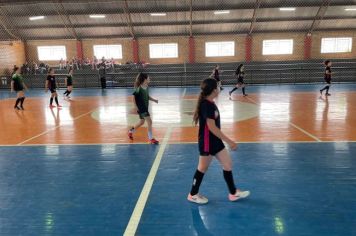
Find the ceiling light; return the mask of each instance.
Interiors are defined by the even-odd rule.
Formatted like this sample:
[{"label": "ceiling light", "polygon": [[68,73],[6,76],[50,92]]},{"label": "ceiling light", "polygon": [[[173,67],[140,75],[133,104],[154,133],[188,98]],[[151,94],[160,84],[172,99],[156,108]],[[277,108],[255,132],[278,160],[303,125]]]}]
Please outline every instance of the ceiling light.
[{"label": "ceiling light", "polygon": [[44,16],[32,16],[34,17],[29,17],[29,21],[30,19],[31,21],[44,19]]},{"label": "ceiling light", "polygon": [[166,16],[166,13],[152,13],[149,15],[154,16]]},{"label": "ceiling light", "polygon": [[217,14],[215,15],[220,14],[228,14],[231,12],[228,10],[223,10],[221,11],[214,11],[214,14]]},{"label": "ceiling light", "polygon": [[287,8],[279,8],[280,11],[295,11],[296,9],[297,8],[289,7]]},{"label": "ceiling light", "polygon": [[91,15],[88,17],[93,18],[104,18],[107,16],[103,15]]},{"label": "ceiling light", "polygon": [[345,8],[345,11],[356,11],[356,8]]}]

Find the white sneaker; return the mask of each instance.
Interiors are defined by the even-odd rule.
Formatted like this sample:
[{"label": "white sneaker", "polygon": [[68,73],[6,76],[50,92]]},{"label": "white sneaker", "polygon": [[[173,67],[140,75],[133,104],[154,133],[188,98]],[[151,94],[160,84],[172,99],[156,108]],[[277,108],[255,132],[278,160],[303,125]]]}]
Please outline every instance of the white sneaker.
[{"label": "white sneaker", "polygon": [[245,198],[249,196],[250,195],[250,191],[242,191],[237,189],[235,194],[229,194],[228,198],[229,198],[230,201],[237,201],[237,200]]},{"label": "white sneaker", "polygon": [[189,201],[199,204],[204,204],[208,203],[208,199],[207,198],[203,196],[198,193],[198,194],[192,196],[189,192],[187,199]]}]

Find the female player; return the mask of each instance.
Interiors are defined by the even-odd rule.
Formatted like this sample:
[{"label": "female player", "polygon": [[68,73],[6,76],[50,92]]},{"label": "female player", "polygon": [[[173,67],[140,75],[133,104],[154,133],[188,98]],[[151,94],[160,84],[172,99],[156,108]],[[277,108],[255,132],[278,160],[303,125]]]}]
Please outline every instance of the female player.
[{"label": "female player", "polygon": [[58,99],[58,95],[56,91],[57,85],[54,73],[54,69],[52,68],[50,68],[48,73],[47,78],[45,85],[45,89],[46,93],[49,89],[51,93],[50,104],[49,108],[53,108],[56,107],[52,105],[53,101],[54,98],[57,105],[58,108],[60,108],[63,106],[59,105]]},{"label": "female player", "polygon": [[70,68],[67,76],[65,80],[65,82],[67,89],[64,93],[64,95],[67,97],[65,98],[70,98],[70,96],[69,96],[72,91],[73,87],[73,68]]},{"label": "female player", "polygon": [[231,98],[231,94],[236,90],[241,87],[242,88],[243,96],[247,96],[247,94],[245,92],[245,87],[244,78],[245,74],[244,69],[244,65],[242,64],[240,64],[237,68],[235,72],[235,76],[236,76],[238,81],[237,82],[236,86],[230,91],[229,90],[229,95]]},{"label": "female player", "polygon": [[[12,77],[11,86],[11,92],[15,91],[17,94],[17,99],[14,106],[14,109],[20,110],[20,109],[24,110],[23,104],[25,99],[24,89],[28,90],[27,89],[27,86],[26,86],[20,73],[20,68],[16,66],[15,65]],[[20,104],[20,107],[17,106]]]}]

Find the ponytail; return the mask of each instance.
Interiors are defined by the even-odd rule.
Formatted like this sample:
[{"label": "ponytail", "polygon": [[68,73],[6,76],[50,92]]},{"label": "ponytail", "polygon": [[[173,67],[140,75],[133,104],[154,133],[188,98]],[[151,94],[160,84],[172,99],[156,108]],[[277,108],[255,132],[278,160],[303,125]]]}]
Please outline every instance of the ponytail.
[{"label": "ponytail", "polygon": [[202,101],[206,98],[203,93],[204,92],[200,92],[200,93],[197,103],[196,108],[194,112],[193,118],[193,122],[196,126],[198,124],[199,118],[200,109]]},{"label": "ponytail", "polygon": [[193,122],[196,126],[198,124],[199,120],[199,116],[201,108],[201,103],[210,95],[211,95],[214,90],[217,89],[217,81],[214,79],[209,78],[202,81],[200,88],[201,86],[201,90],[197,103],[196,108],[194,112],[193,118]]},{"label": "ponytail", "polygon": [[143,73],[139,73],[136,78],[136,79],[134,83],[134,87],[135,89],[141,86],[141,83],[142,85],[144,81],[148,78],[148,74]]}]

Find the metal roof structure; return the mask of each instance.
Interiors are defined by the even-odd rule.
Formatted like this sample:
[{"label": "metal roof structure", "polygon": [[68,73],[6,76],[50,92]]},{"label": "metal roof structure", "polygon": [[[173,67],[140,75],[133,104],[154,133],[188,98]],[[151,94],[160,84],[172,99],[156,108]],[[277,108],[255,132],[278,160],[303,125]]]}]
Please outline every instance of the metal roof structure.
[{"label": "metal roof structure", "polygon": [[[300,32],[311,33],[315,31],[333,31],[356,30],[356,0],[247,0],[145,0],[108,0],[88,1],[80,0],[74,1],[67,0],[47,1],[1,0],[0,5],[0,40],[30,40],[55,39],[121,38],[158,37],[235,34],[247,34],[277,32]],[[43,20],[28,20],[34,16],[44,16]],[[104,15],[106,18],[90,18],[89,15]],[[295,8],[295,11],[281,11],[280,8]],[[215,14],[222,10],[230,12],[227,14]],[[152,16],[151,13],[161,13],[161,16]]]}]

